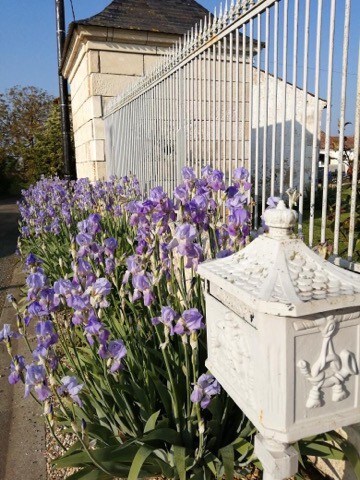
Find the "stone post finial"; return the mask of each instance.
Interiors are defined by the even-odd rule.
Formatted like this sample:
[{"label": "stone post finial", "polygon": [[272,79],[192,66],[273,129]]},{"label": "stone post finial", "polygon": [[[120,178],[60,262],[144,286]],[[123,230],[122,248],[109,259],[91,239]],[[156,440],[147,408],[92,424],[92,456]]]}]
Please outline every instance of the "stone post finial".
[{"label": "stone post finial", "polygon": [[281,199],[275,208],[270,208],[266,210],[263,215],[263,218],[266,224],[269,228],[269,236],[276,238],[282,238],[289,237],[292,233],[298,217],[297,212],[286,207],[285,202]]}]

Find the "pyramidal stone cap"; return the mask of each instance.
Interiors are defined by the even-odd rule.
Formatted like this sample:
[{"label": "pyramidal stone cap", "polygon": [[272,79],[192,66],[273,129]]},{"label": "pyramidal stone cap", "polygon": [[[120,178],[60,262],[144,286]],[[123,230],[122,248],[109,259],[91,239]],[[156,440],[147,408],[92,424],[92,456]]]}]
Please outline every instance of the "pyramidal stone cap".
[{"label": "pyramidal stone cap", "polygon": [[198,272],[208,283],[208,291],[215,296],[220,290],[222,298],[228,294],[249,306],[253,310],[278,316],[297,317],[349,307],[360,306],[360,279],[358,275],[331,264],[314,252],[292,233],[297,220],[297,213],[293,210],[286,208],[285,203],[281,200],[276,208],[266,209],[263,217],[270,231],[261,235],[240,251],[226,258],[209,261],[199,265]]}]

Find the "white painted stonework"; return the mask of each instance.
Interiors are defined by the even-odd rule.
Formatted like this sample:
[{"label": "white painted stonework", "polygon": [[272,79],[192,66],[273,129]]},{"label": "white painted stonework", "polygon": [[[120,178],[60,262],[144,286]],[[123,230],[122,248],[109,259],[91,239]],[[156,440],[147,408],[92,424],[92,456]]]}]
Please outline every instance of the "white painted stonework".
[{"label": "white painted stonework", "polygon": [[137,31],[131,31],[109,28],[78,25],[72,36],[71,42],[63,66],[63,74],[68,80],[70,85],[76,161],[77,174],[78,178],[87,177],[93,180],[106,178],[105,137],[103,115],[105,106],[110,99],[117,95],[131,83],[145,75],[164,51],[178,39],[177,35]]},{"label": "white painted stonework", "polygon": [[227,258],[207,262],[199,266],[199,273],[205,279],[208,339],[208,367],[224,388],[259,430],[256,446],[256,451],[266,470],[267,479],[287,479],[296,472],[293,449],[287,445],[302,438],[358,423],[360,419],[359,397],[360,391],[360,283],[358,275],[335,266],[322,259],[290,232],[298,216],[281,201],[276,209],[267,209],[263,217],[270,231],[260,236],[239,252]]}]

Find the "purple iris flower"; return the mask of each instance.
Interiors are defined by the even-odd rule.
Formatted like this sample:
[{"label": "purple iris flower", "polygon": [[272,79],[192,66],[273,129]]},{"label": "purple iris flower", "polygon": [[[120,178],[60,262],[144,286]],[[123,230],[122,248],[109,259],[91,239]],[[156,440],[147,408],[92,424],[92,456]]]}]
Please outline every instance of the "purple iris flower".
[{"label": "purple iris flower", "polygon": [[277,205],[281,199],[279,198],[281,197],[270,196],[267,201],[267,204],[269,208],[276,208]]},{"label": "purple iris flower", "polygon": [[233,175],[234,180],[238,180],[239,181],[243,180],[247,180],[249,176],[249,171],[244,167],[239,167],[234,170]]},{"label": "purple iris flower", "polygon": [[201,173],[203,177],[209,177],[213,172],[213,170],[211,166],[207,165],[206,166],[202,168]]},{"label": "purple iris flower", "polygon": [[136,289],[140,290],[141,292],[147,289],[151,288],[151,283],[152,277],[148,274],[141,273],[141,274],[134,275],[133,280],[133,287]]},{"label": "purple iris flower", "polygon": [[245,195],[238,192],[233,197],[228,199],[226,202],[226,207],[227,205],[230,209],[233,208],[237,208],[246,206],[248,202],[248,197]]},{"label": "purple iris flower", "polygon": [[122,340],[116,340],[109,342],[108,349],[108,358],[112,359],[111,363],[110,372],[113,373],[122,368],[123,368],[121,363],[122,359],[126,356],[127,351],[125,346]]},{"label": "purple iris flower", "polygon": [[154,297],[151,289],[153,280],[152,274],[146,273],[143,272],[133,275],[132,282],[134,288],[133,301],[137,300],[143,296],[145,306],[149,306],[154,302]]},{"label": "purple iris flower", "polygon": [[73,285],[71,281],[67,279],[58,279],[54,284],[54,290],[57,295],[67,296],[71,294],[71,290]]},{"label": "purple iris flower", "polygon": [[92,268],[89,262],[81,258],[80,257],[77,261],[77,275],[84,276],[84,277],[92,273]]},{"label": "purple iris flower", "polygon": [[101,222],[101,218],[99,214],[90,214],[88,218],[83,221],[78,223],[78,228],[79,232],[83,233],[87,233],[91,235],[92,236],[101,231],[101,227],[100,222]]},{"label": "purple iris flower", "polygon": [[229,224],[233,224],[237,227],[238,227],[244,224],[249,220],[250,216],[250,212],[244,208],[243,207],[239,207],[232,210],[232,214],[230,215],[229,216]]},{"label": "purple iris flower", "polygon": [[208,185],[213,189],[211,190],[217,191],[224,190],[225,188],[224,179],[223,181],[224,176],[223,172],[214,169],[208,177]]},{"label": "purple iris flower", "polygon": [[201,408],[207,408],[211,401],[212,397],[219,394],[221,390],[221,387],[217,380],[210,374],[202,374],[195,385],[192,393],[190,398],[193,403],[200,403]]},{"label": "purple iris flower", "polygon": [[181,317],[176,324],[174,328],[174,332],[180,335],[185,335],[183,334],[189,335],[193,332],[196,332],[206,327],[203,322],[203,315],[195,308],[193,308],[188,310],[184,311]]},{"label": "purple iris flower", "polygon": [[247,191],[251,189],[251,183],[248,182],[249,175],[249,171],[245,168],[244,167],[240,167],[236,169],[235,169],[233,174],[234,182],[236,186],[240,186],[241,184],[243,191]]},{"label": "purple iris flower", "polygon": [[166,197],[166,193],[164,191],[162,186],[158,186],[150,190],[149,197],[149,199],[155,202],[159,202]]},{"label": "purple iris flower", "polygon": [[86,294],[90,295],[90,304],[95,307],[96,306],[103,308],[107,307],[109,304],[105,298],[106,296],[110,294],[111,290],[111,283],[105,278],[99,278],[92,284],[90,284],[86,291]]},{"label": "purple iris flower", "polygon": [[114,273],[115,269],[115,261],[111,258],[107,258],[105,261],[105,271],[107,275],[111,275]]},{"label": "purple iris flower", "polygon": [[59,298],[55,294],[55,292],[53,288],[45,288],[41,290],[39,300],[39,304],[42,308],[45,311],[49,313],[52,312],[56,311],[58,306],[60,302]]},{"label": "purple iris flower", "polygon": [[23,356],[19,355],[15,355],[13,361],[11,362],[10,369],[11,367],[11,372],[8,378],[9,383],[13,385],[17,383],[21,378],[21,374],[22,372],[25,368],[25,360]]},{"label": "purple iris flower", "polygon": [[6,340],[4,341],[8,342],[10,338],[19,338],[20,336],[20,334],[16,333],[11,330],[11,325],[9,324],[4,324],[2,330],[0,330],[0,342]]},{"label": "purple iris flower", "polygon": [[72,308],[77,311],[82,311],[90,307],[91,306],[89,296],[88,294],[78,295],[75,294],[69,297],[67,302],[68,306]]},{"label": "purple iris flower", "polygon": [[44,287],[47,283],[47,279],[45,275],[41,273],[36,272],[31,274],[27,276],[26,282],[28,286],[31,290],[38,290]]},{"label": "purple iris flower", "polygon": [[175,234],[175,238],[171,241],[169,245],[169,249],[171,249],[180,244],[178,243],[180,242],[191,242],[196,238],[197,234],[196,228],[194,226],[187,223],[184,223],[176,228]]},{"label": "purple iris flower", "polygon": [[46,349],[47,349],[58,341],[58,336],[55,332],[52,321],[48,320],[44,321],[39,321],[35,327],[35,333],[37,337],[38,341],[38,345]]},{"label": "purple iris flower", "polygon": [[168,327],[170,331],[170,335],[173,335],[174,331],[174,327],[173,323],[179,318],[179,314],[178,314],[170,307],[166,306],[161,308],[161,316],[152,318],[152,324],[155,325],[159,325],[157,324],[162,323],[167,327]]},{"label": "purple iris flower", "polygon": [[25,265],[28,267],[33,267],[41,265],[44,262],[32,253],[30,253],[27,257],[25,261]]},{"label": "purple iris flower", "polygon": [[79,233],[76,237],[76,241],[79,246],[82,247],[87,247],[92,243],[93,239],[92,235],[85,233]]},{"label": "purple iris flower", "polygon": [[95,281],[95,282],[92,287],[92,293],[96,296],[100,295],[103,296],[107,296],[111,291],[111,283],[105,278],[100,278]]},{"label": "purple iris flower", "polygon": [[118,245],[118,243],[116,239],[112,237],[111,237],[104,240],[105,252],[106,255],[109,256],[113,256]]},{"label": "purple iris flower", "polygon": [[89,320],[87,324],[84,328],[85,333],[88,341],[90,345],[94,345],[94,341],[93,337],[97,337],[101,334],[100,333],[103,328],[103,324],[99,321],[95,315],[91,315]]},{"label": "purple iris flower", "polygon": [[43,309],[39,302],[35,301],[28,305],[28,307],[27,310],[30,316],[30,317],[34,317],[48,315],[48,311]]},{"label": "purple iris flower", "polygon": [[182,168],[182,176],[185,183],[191,182],[196,180],[196,175],[194,171],[191,167],[186,167],[186,166]]},{"label": "purple iris flower", "polygon": [[51,348],[49,349],[46,348],[40,344],[33,350],[32,355],[35,362],[39,364],[39,363],[44,364],[46,360],[46,362],[49,367],[52,371],[55,371],[58,365],[59,361],[59,359]]},{"label": "purple iris flower", "polygon": [[61,379],[62,386],[57,389],[59,395],[69,395],[72,399],[73,401],[79,405],[79,407],[82,407],[82,402],[78,394],[79,394],[83,387],[83,384],[79,384],[77,378],[73,376],[66,376]]},{"label": "purple iris flower", "polygon": [[170,250],[176,247],[178,252],[181,256],[185,256],[187,260],[186,264],[186,268],[194,267],[196,268],[199,261],[202,257],[202,251],[201,246],[194,242],[195,237],[196,239],[197,233],[195,226],[185,223],[176,228],[175,236],[168,245],[168,249]]},{"label": "purple iris flower", "polygon": [[229,249],[224,249],[226,250],[221,250],[216,254],[216,258],[225,258],[233,254],[234,253],[233,251]]},{"label": "purple iris flower", "polygon": [[176,187],[174,191],[174,196],[177,200],[181,202],[182,206],[183,205],[189,200],[189,193],[186,187],[187,186],[181,185],[177,187]]},{"label": "purple iris flower", "polygon": [[46,371],[44,365],[39,365],[31,364],[26,367],[25,386],[25,398],[29,395],[32,387],[33,387],[37,396],[40,401],[46,400],[51,394],[51,392],[47,385],[46,376]]},{"label": "purple iris flower", "polygon": [[227,197],[230,199],[234,197],[237,193],[238,192],[238,188],[235,186],[229,186],[226,190]]}]

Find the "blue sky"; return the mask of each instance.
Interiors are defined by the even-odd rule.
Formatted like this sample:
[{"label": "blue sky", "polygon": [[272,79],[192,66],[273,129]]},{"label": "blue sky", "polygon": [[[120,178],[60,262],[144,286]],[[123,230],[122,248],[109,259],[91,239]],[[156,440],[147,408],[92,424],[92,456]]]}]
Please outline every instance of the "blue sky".
[{"label": "blue sky", "polygon": [[[45,89],[53,95],[57,95],[57,71],[54,0],[1,0],[0,29],[0,92],[14,85],[34,85]],[[349,87],[348,103],[346,119],[352,120],[355,101],[357,61],[359,41],[360,23],[360,0],[352,0],[351,23],[351,37],[349,55],[349,72],[348,77]],[[341,54],[343,33],[342,14],[345,0],[337,0],[337,15],[334,56],[334,84],[333,101],[334,107],[339,108],[339,104],[341,81]],[[330,0],[323,0],[324,7],[323,16],[323,25],[320,88],[320,94],[325,97],[326,93],[328,29],[328,24]],[[108,4],[111,0],[73,0],[75,14],[77,19],[85,18],[99,12]],[[309,64],[309,90],[313,92],[313,82],[315,63],[314,45],[315,40],[314,35],[316,24],[316,8],[317,0],[311,0],[311,24]],[[300,33],[299,42],[299,60],[298,78],[302,77],[302,38]],[[299,32],[303,31],[304,11],[305,0],[300,0],[300,15]],[[218,0],[202,0],[198,2],[211,10],[218,4]],[[67,24],[72,20],[70,0],[66,0]],[[290,18],[289,23],[289,49],[291,49],[293,25]],[[282,8],[280,7],[279,36],[283,35],[281,20]],[[334,117],[332,124],[332,130],[335,134],[337,121]],[[289,62],[288,71],[291,82],[291,67]],[[279,63],[281,63],[281,47],[279,53]],[[270,53],[272,49],[271,36],[270,41]],[[290,7],[290,17],[292,17],[292,12]],[[281,65],[278,71],[281,75]],[[272,63],[270,59],[270,70]],[[288,2],[292,5],[293,1]]]},{"label": "blue sky", "polygon": [[[0,92],[16,84],[23,85],[34,85],[45,89],[57,96],[57,65],[54,0],[0,0],[1,9],[0,20]],[[99,12],[110,3],[110,0],[73,0],[76,19],[86,18]],[[70,0],[65,0],[67,19],[67,25],[72,19],[70,4]],[[212,8],[217,2],[210,0],[199,1],[207,8]]]}]

